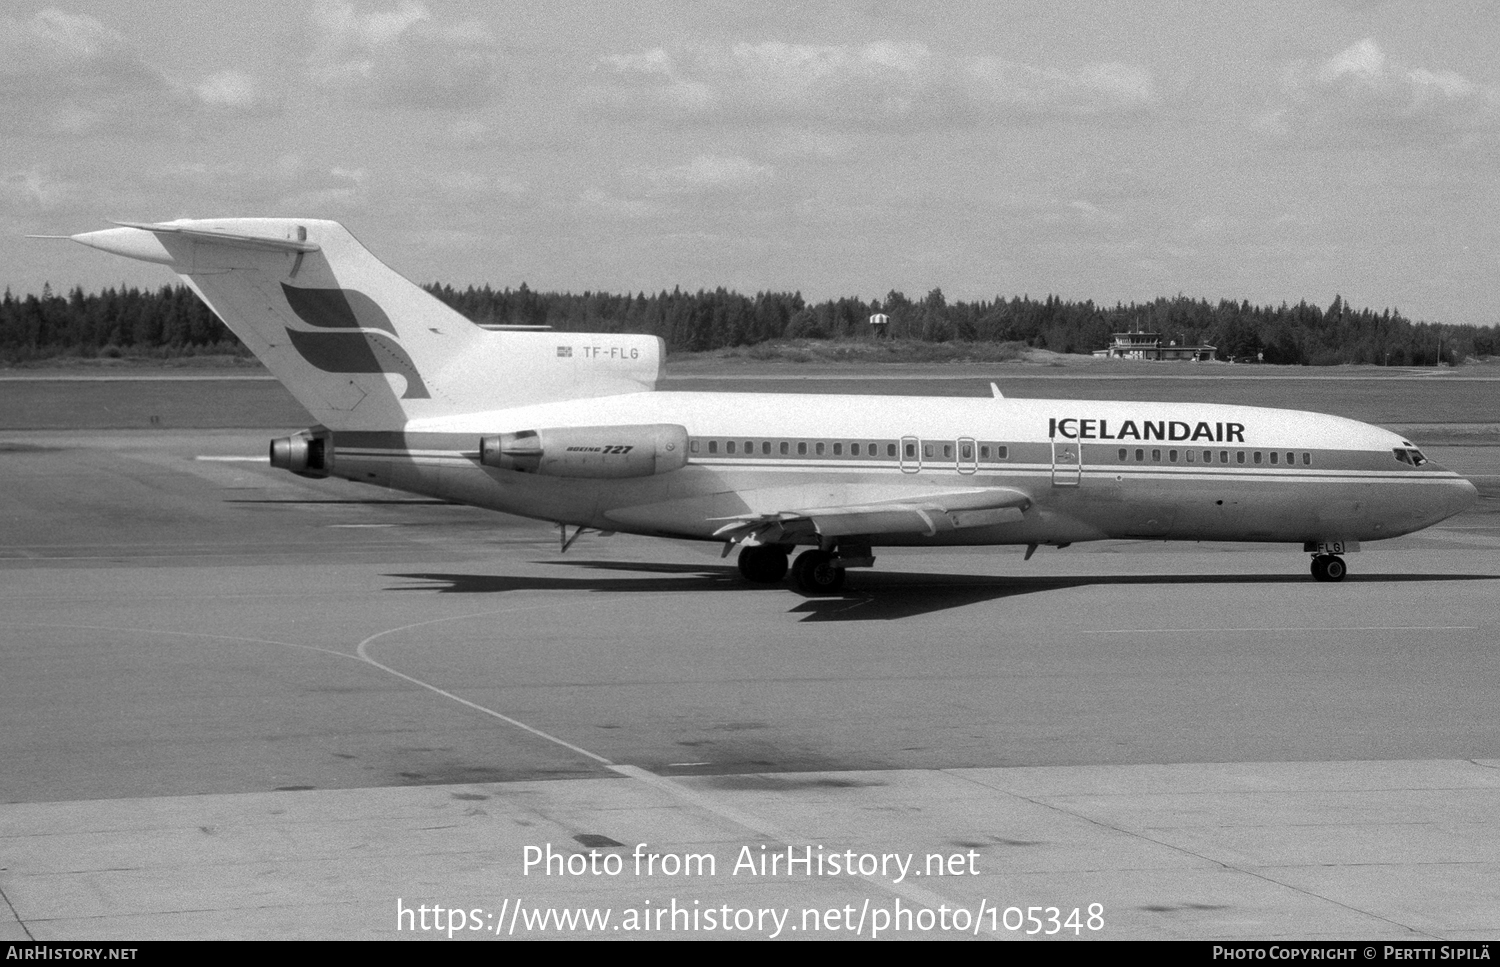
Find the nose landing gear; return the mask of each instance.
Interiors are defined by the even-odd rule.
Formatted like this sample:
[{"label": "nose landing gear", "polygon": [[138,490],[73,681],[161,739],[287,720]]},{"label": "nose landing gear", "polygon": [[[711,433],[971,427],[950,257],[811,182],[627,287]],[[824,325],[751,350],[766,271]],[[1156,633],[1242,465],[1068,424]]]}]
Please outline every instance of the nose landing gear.
[{"label": "nose landing gear", "polygon": [[1336,555],[1326,554],[1313,557],[1311,564],[1311,572],[1315,579],[1321,582],[1337,582],[1343,580],[1347,572],[1347,567],[1342,557]]}]

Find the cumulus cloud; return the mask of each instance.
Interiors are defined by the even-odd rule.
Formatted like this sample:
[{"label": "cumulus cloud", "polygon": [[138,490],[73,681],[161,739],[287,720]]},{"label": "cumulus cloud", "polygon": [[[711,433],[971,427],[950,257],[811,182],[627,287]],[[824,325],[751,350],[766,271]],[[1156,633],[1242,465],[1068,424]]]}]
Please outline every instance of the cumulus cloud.
[{"label": "cumulus cloud", "polygon": [[275,104],[250,76],[226,71],[195,85],[167,74],[147,61],[127,37],[95,18],[47,8],[24,20],[0,17],[0,82],[6,93],[0,100],[0,119],[21,136],[40,134],[88,136],[107,131],[146,136],[189,131],[194,122],[216,113],[270,110]]},{"label": "cumulus cloud", "polygon": [[90,193],[81,185],[42,169],[34,167],[30,169],[8,172],[3,179],[3,209],[13,213],[52,213],[74,211],[93,203]]},{"label": "cumulus cloud", "polygon": [[[371,199],[373,179],[367,170],[315,162],[293,152],[266,161],[185,162],[154,170],[144,178],[138,189],[147,196],[147,207],[158,211],[164,202],[173,211],[196,217],[234,210],[312,217],[337,216],[366,207]],[[165,216],[154,214],[142,217],[160,218]]]},{"label": "cumulus cloud", "polygon": [[682,165],[645,172],[643,177],[648,186],[657,193],[670,194],[694,194],[712,191],[741,189],[769,180],[775,175],[772,167],[758,164],[742,157],[703,154]]},{"label": "cumulus cloud", "polygon": [[228,70],[215,73],[193,87],[193,92],[200,103],[207,107],[242,112],[262,113],[274,110],[279,106],[277,100],[269,94],[257,78],[239,71]]},{"label": "cumulus cloud", "polygon": [[859,46],[769,43],[666,48],[606,56],[597,61],[585,96],[600,110],[681,120],[740,120],[785,123],[820,122],[855,126],[920,125],[1129,114],[1155,108],[1161,100],[1151,73],[1143,69],[1120,63],[1089,64],[1073,69],[1043,69],[990,57],[960,57],[934,51],[922,43],[871,42]]},{"label": "cumulus cloud", "polygon": [[308,61],[309,76],[315,84],[357,101],[429,109],[459,109],[479,107],[492,99],[501,86],[502,75],[495,40],[483,25],[472,22],[439,22],[424,3],[405,0],[394,8],[371,9],[349,0],[321,0],[312,8],[311,21],[315,34],[315,47]]},{"label": "cumulus cloud", "polygon": [[281,197],[276,203],[279,210],[311,215],[320,215],[326,212],[339,212],[362,209],[369,203],[368,172],[364,169],[333,167],[301,179],[297,189]]},{"label": "cumulus cloud", "polygon": [[1284,104],[1266,119],[1266,126],[1274,132],[1317,140],[1350,139],[1382,143],[1452,141],[1495,123],[1500,98],[1495,90],[1485,88],[1452,71],[1436,71],[1393,61],[1375,40],[1367,38],[1318,63],[1298,62],[1288,66],[1283,79]]},{"label": "cumulus cloud", "polygon": [[589,188],[578,194],[575,207],[588,218],[600,215],[612,218],[628,220],[637,220],[653,218],[664,214],[666,209],[659,203],[643,199],[622,197],[596,188]]}]

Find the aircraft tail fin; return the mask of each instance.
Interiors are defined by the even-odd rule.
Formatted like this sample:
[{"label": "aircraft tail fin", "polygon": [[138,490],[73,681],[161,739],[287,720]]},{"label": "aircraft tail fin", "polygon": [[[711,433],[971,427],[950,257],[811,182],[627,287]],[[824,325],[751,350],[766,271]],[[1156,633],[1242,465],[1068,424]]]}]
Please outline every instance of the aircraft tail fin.
[{"label": "aircraft tail fin", "polygon": [[573,333],[498,331],[475,324],[374,258],[340,223],[318,219],[185,219],[160,224],[116,223],[119,227],[70,237],[90,247],[173,268],[321,424],[333,429],[388,429],[406,422],[541,402],[654,390],[664,353],[662,341],[653,336],[611,335],[602,353],[595,335],[585,347]]}]

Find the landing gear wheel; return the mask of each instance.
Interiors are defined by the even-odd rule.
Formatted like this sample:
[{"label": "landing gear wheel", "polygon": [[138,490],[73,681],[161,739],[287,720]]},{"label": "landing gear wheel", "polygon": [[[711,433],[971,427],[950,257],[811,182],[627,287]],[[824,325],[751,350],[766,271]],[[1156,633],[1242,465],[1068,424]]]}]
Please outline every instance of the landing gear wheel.
[{"label": "landing gear wheel", "polygon": [[785,548],[775,545],[744,546],[739,555],[737,562],[740,573],[749,582],[761,584],[774,584],[780,582],[785,576],[788,570],[788,552]]},{"label": "landing gear wheel", "polygon": [[1321,555],[1313,558],[1311,566],[1312,573],[1316,580],[1323,582],[1337,582],[1343,580],[1347,572],[1347,567],[1342,558],[1335,555]]},{"label": "landing gear wheel", "polygon": [[792,568],[794,580],[798,589],[807,595],[825,595],[835,593],[842,588],[845,578],[845,570],[832,564],[833,557],[831,553],[819,550],[809,550],[798,556]]}]

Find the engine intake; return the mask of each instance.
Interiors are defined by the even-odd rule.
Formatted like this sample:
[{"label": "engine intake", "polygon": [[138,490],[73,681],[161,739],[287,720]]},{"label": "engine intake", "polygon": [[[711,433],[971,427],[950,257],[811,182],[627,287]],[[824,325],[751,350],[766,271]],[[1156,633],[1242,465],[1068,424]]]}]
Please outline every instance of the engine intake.
[{"label": "engine intake", "polygon": [[483,465],[513,471],[560,477],[606,479],[652,476],[679,469],[687,463],[688,435],[684,426],[668,424],[575,427],[529,430],[483,437],[480,441],[480,460]]}]

